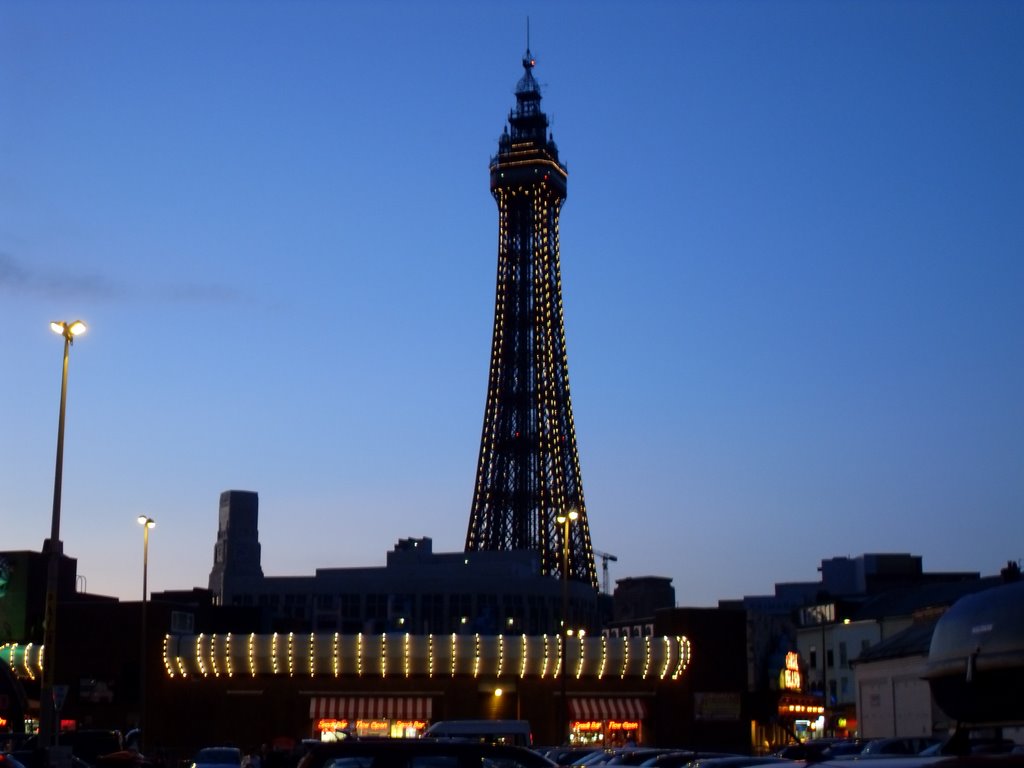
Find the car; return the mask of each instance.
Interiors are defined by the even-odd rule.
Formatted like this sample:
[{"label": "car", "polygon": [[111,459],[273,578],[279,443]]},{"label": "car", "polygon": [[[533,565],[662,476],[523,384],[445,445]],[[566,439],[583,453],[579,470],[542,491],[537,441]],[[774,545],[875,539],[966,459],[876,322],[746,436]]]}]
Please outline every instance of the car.
[{"label": "car", "polygon": [[774,753],[774,756],[794,760],[805,760],[809,762],[815,762],[827,759],[827,751],[830,746],[838,741],[838,739],[828,738],[819,738],[785,746]]},{"label": "car", "polygon": [[867,743],[865,739],[845,739],[834,742],[825,748],[821,758],[825,760],[842,757],[859,755]]},{"label": "car", "polygon": [[619,765],[628,766],[638,766],[661,755],[666,753],[671,750],[661,748],[627,747],[618,750],[603,764],[607,766]]},{"label": "car", "polygon": [[601,748],[589,747],[570,747],[563,746],[559,747],[551,747],[539,752],[547,758],[559,766],[569,766],[574,765],[588,756],[599,750]]},{"label": "car", "polygon": [[429,726],[424,735],[429,737],[472,740],[496,744],[507,744],[527,747],[532,745],[532,732],[529,722],[524,720],[468,720],[445,720],[436,722]]},{"label": "car", "polygon": [[[122,737],[118,731],[102,729],[83,729],[77,730],[61,731],[57,736],[57,745],[70,748],[71,754],[71,768],[86,768],[99,765],[106,756],[118,754],[123,751]],[[15,748],[15,753],[12,757],[30,768],[34,768],[39,760],[38,741],[38,734],[29,734],[20,739]]]},{"label": "car", "polygon": [[508,745],[498,745],[475,741],[462,741],[424,737],[404,739],[348,739],[338,742],[325,742],[311,747],[298,763],[298,768],[555,768],[555,763],[528,748]]},{"label": "car", "polygon": [[895,737],[889,738],[875,739],[867,742],[859,754],[862,758],[866,757],[904,755],[917,755],[928,748],[940,742],[938,738],[924,737]]},{"label": "car", "polygon": [[725,757],[701,758],[691,763],[691,768],[750,768],[754,766],[760,766],[779,763],[790,763],[794,762],[785,758],[770,756],[750,756],[738,755]]},{"label": "car", "polygon": [[25,766],[12,755],[10,753],[0,752],[0,768],[25,768]]},{"label": "car", "polygon": [[641,764],[642,768],[681,768],[689,766],[697,760],[724,757],[738,756],[732,753],[692,750],[671,750],[657,755]]},{"label": "car", "polygon": [[242,760],[242,754],[240,748],[228,746],[220,746],[216,747],[206,747],[198,750],[191,764],[191,768],[239,768]]}]

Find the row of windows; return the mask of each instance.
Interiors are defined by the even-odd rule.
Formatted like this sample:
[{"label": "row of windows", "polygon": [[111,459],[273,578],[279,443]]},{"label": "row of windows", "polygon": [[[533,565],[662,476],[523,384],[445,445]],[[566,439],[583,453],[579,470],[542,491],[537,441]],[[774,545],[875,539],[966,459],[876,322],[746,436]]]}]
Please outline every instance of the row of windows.
[{"label": "row of windows", "polygon": [[[838,643],[839,657],[839,665],[841,669],[850,669],[849,663],[850,659],[847,644],[844,640]],[[811,646],[809,650],[809,667],[813,670],[818,668],[818,655],[816,646]],[[835,660],[833,648],[828,648],[826,651],[826,667],[835,669]],[[866,639],[860,640],[860,652],[864,652],[870,646],[870,642]]]},{"label": "row of windows", "polygon": [[[560,598],[529,595],[500,595],[491,593],[423,594],[404,593],[324,594],[271,593],[256,595],[256,605],[270,609],[275,618],[312,624],[311,629],[323,631],[379,631],[384,629],[417,632],[441,632],[466,631],[543,633],[555,631],[561,616]],[[594,625],[593,606],[582,607],[570,600],[570,622],[586,627]],[[253,605],[253,595],[236,595],[234,602],[239,605]]]}]

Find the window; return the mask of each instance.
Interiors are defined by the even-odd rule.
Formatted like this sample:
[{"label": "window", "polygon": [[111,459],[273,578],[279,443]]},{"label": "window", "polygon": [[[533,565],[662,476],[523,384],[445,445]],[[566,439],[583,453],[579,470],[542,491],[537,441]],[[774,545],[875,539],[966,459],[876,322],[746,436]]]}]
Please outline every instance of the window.
[{"label": "window", "polygon": [[848,669],[849,667],[848,654],[846,642],[841,641],[839,644],[840,666],[843,669]]},{"label": "window", "polygon": [[809,651],[809,666],[812,670],[817,668],[817,652],[816,647],[812,646]]},{"label": "window", "polygon": [[330,594],[322,594],[316,596],[316,600],[317,608],[321,610],[329,610],[334,608],[334,595]]},{"label": "window", "polygon": [[834,657],[834,653],[832,649],[826,649],[826,655],[827,665],[830,669],[835,667]]}]

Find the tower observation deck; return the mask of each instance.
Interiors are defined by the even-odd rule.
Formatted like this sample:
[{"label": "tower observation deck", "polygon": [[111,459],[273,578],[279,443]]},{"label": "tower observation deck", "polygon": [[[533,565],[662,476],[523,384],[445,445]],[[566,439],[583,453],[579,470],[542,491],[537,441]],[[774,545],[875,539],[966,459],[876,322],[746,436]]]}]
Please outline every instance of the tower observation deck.
[{"label": "tower observation deck", "polygon": [[[490,164],[490,188],[498,206],[499,232],[496,297],[487,397],[466,550],[532,550],[540,553],[541,572],[598,587],[579,464],[570,395],[562,301],[559,244],[559,213],[566,197],[567,169],[548,130],[548,119],[540,107],[541,93],[532,71],[536,64],[528,48],[523,60],[524,73],[515,90],[516,102]],[[558,522],[573,510],[578,516],[571,522]]]}]

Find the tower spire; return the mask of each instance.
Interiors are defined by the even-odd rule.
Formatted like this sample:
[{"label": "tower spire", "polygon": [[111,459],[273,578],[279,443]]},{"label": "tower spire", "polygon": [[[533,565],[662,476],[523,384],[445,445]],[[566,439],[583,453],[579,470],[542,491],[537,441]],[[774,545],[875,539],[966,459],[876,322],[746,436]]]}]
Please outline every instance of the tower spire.
[{"label": "tower spire", "polygon": [[[496,297],[489,381],[474,494],[465,550],[532,550],[539,553],[542,572],[589,584],[596,592],[598,584],[582,486],[569,388],[562,300],[559,247],[559,217],[566,195],[567,172],[547,131],[548,119],[540,107],[541,91],[531,72],[535,63],[528,47],[523,62],[524,72],[515,89],[516,102],[490,165],[490,183],[499,211],[499,244]],[[572,525],[564,523],[575,512]]]}]

